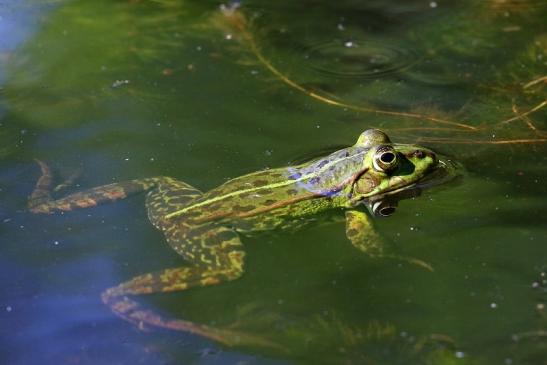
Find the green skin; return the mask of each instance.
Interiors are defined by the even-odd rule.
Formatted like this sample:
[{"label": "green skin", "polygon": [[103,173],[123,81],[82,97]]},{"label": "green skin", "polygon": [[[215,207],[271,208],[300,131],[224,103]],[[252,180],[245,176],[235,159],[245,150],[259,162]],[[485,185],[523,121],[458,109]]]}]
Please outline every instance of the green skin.
[{"label": "green skin", "polygon": [[[387,256],[363,207],[374,198],[414,188],[444,166],[431,150],[413,145],[392,143],[386,134],[378,130],[367,130],[361,134],[356,144],[305,164],[256,172],[233,179],[220,186],[205,193],[181,181],[168,177],[145,178],[102,186],[53,200],[50,193],[52,177],[48,167],[41,161],[42,174],[29,201],[29,208],[34,213],[47,213],[90,207],[104,202],[122,199],[133,193],[147,191],[146,202],[149,219],[155,227],[163,232],[169,245],[187,261],[189,265],[141,275],[103,292],[102,299],[117,315],[142,327],[147,325],[191,332],[228,344],[261,342],[257,338],[233,331],[214,328],[180,319],[166,318],[145,308],[133,299],[134,295],[181,290],[218,283],[239,278],[244,272],[244,250],[239,235],[274,229],[294,229],[316,218],[318,214],[332,209],[345,210],[347,236],[354,246],[372,256]],[[425,263],[410,258],[396,257],[426,267]]]}]

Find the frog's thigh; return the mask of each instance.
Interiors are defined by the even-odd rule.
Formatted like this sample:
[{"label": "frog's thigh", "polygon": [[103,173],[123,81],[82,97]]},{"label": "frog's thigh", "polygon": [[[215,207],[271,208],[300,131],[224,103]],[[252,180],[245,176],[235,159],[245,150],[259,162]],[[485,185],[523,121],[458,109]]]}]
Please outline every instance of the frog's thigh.
[{"label": "frog's thigh", "polygon": [[146,205],[149,218],[153,225],[159,229],[165,230],[168,227],[172,227],[173,221],[166,221],[164,217],[168,214],[177,211],[186,206],[194,199],[202,195],[202,192],[187,183],[171,178],[165,178],[157,184],[156,188],[150,191],[146,197]]},{"label": "frog's thigh", "polygon": [[355,247],[371,256],[382,256],[384,249],[382,240],[376,232],[374,228],[370,217],[366,213],[358,211],[346,211],[345,215],[346,217],[346,235]]},{"label": "frog's thigh", "polygon": [[138,276],[115,287],[106,290],[102,295],[103,302],[109,306],[115,314],[131,322],[141,325],[148,325],[198,333],[207,336],[202,332],[204,327],[182,320],[165,318],[143,307],[137,302],[126,296],[134,295],[184,290],[194,287],[205,286],[236,279],[243,273],[244,255],[241,242],[236,232],[224,227],[209,227],[207,233],[198,237],[201,241],[199,253],[200,260],[193,260],[194,266],[173,268]]}]

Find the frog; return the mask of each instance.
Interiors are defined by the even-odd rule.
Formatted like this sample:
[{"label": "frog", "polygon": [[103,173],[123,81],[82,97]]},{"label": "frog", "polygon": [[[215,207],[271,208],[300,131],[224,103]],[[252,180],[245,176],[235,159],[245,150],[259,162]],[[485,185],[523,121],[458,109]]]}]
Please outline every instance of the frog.
[{"label": "frog", "polygon": [[352,245],[371,258],[394,258],[430,268],[428,264],[420,260],[388,253],[372,222],[373,217],[393,215],[399,196],[414,196],[416,191],[449,180],[454,174],[453,166],[430,149],[412,144],[393,143],[386,133],[377,129],[368,129],[360,134],[355,144],[309,161],[292,166],[264,169],[231,179],[205,193],[183,181],[167,176],[142,178],[100,186],[54,199],[52,186],[54,177],[47,163],[37,160],[42,172],[27,203],[31,213],[46,214],[93,207],[103,203],[117,201],[138,193],[145,193],[145,201],[148,217],[154,227],[162,231],[169,246],[185,260],[183,265],[140,275],[105,290],[101,295],[102,300],[117,316],[142,328],[157,327],[187,332],[229,345],[246,341],[245,334],[160,314],[138,302],[138,295],[173,292],[214,285],[238,279],[244,274],[245,252],[241,237],[267,231],[297,229],[314,221],[317,216],[327,212],[336,212],[345,219],[346,235]]}]

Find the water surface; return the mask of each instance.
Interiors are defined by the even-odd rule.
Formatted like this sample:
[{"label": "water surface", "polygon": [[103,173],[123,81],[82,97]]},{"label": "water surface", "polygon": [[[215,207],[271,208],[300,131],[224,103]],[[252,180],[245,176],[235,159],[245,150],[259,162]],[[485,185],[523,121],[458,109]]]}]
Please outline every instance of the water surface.
[{"label": "water surface", "polygon": [[[213,1],[25,1],[0,2],[0,233],[2,248],[0,259],[1,362],[12,364],[89,364],[106,363],[187,364],[547,364],[547,277],[547,106],[547,60],[546,3],[540,0],[462,2],[394,1],[249,1],[223,5]],[[141,331],[114,316],[99,300],[102,290],[139,274],[181,264],[180,258],[164,243],[163,236],[148,223],[142,195],[114,204],[58,215],[31,215],[25,205],[40,171],[33,158],[47,161],[61,178],[80,173],[71,191],[129,179],[162,175],[173,176],[205,190],[250,171],[289,164],[353,142],[361,131],[372,127],[384,129],[396,141],[422,144],[457,159],[467,171],[460,183],[426,192],[421,197],[402,202],[394,217],[375,221],[377,230],[402,255],[417,257],[434,265],[434,273],[390,260],[373,260],[357,253],[345,238],[342,222],[292,233],[280,232],[244,239],[248,257],[245,276],[234,282],[175,294],[155,295],[143,300],[156,309],[198,322],[222,326],[235,325],[279,343],[283,349],[242,346],[229,348],[190,334],[157,330]]]}]

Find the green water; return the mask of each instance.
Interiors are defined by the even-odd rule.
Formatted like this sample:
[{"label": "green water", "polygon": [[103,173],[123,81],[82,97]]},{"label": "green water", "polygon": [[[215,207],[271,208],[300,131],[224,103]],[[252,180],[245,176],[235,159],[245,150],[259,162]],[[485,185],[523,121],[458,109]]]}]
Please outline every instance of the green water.
[{"label": "green water", "polygon": [[[230,13],[214,1],[0,1],[0,357],[5,364],[547,364],[547,114],[547,26],[547,3],[541,0],[435,1],[244,1]],[[377,232],[400,253],[430,262],[435,272],[388,260],[372,260],[357,252],[346,240],[342,223],[313,227],[294,233],[279,232],[243,239],[247,253],[246,275],[234,282],[172,294],[155,295],[141,300],[164,313],[202,323],[240,328],[280,344],[280,349],[246,345],[229,348],[191,334],[158,330],[141,331],[116,317],[100,301],[102,290],[142,273],[180,265],[182,260],[165,244],[162,234],[149,225],[142,196],[99,207],[55,215],[31,215],[26,209],[26,200],[40,174],[34,158],[48,162],[62,178],[81,172],[71,191],[134,178],[164,175],[176,177],[204,190],[251,171],[290,164],[354,142],[359,133],[370,127],[382,128],[397,142],[419,143],[455,158],[467,171],[459,183],[425,192],[420,198],[403,201],[393,217],[375,220]]]}]

